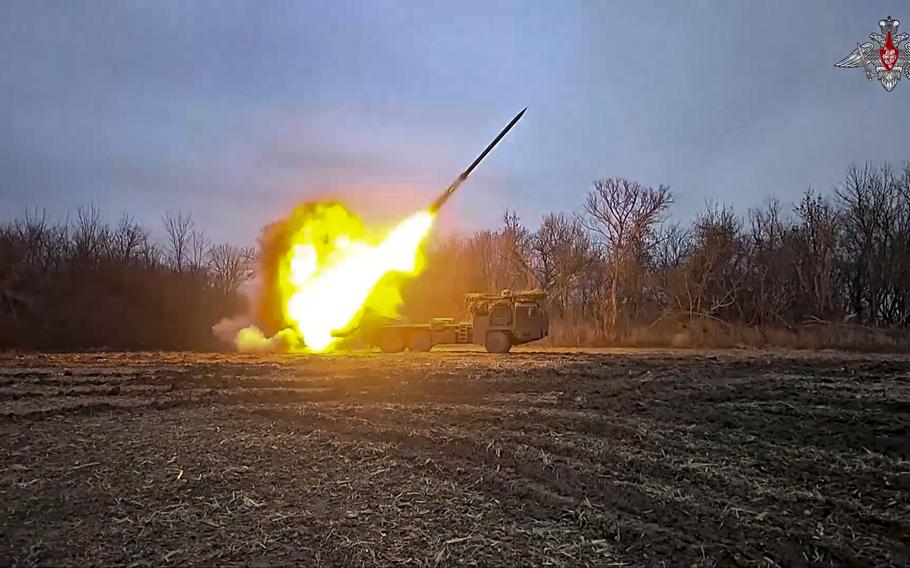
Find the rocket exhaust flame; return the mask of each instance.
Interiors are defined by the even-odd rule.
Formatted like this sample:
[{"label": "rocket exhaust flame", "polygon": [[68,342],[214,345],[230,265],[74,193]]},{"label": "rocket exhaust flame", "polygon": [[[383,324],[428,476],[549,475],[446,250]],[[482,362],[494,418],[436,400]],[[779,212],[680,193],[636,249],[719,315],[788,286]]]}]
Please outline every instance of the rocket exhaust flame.
[{"label": "rocket exhaust flame", "polygon": [[289,253],[285,283],[286,289],[285,317],[312,351],[325,351],[337,341],[339,331],[351,326],[367,305],[386,311],[395,310],[400,299],[395,292],[376,293],[375,287],[388,272],[414,274],[417,267],[419,247],[431,227],[433,216],[426,211],[416,213],[397,225],[382,241],[374,245],[366,241],[352,239],[350,235],[337,233],[331,236],[331,249],[321,255],[316,245],[305,238],[296,243]]},{"label": "rocket exhaust flame", "polygon": [[284,328],[270,338],[253,325],[237,332],[235,343],[241,351],[281,350],[323,352],[334,348],[357,328],[361,317],[368,310],[379,315],[394,315],[401,300],[394,275],[412,276],[420,271],[422,260],[420,247],[430,231],[435,215],[478,165],[524,114],[525,109],[518,113],[485,149],[427,209],[413,214],[379,237],[367,230],[359,219],[339,204],[329,203],[305,204],[297,208],[280,226],[287,238],[280,241],[279,257],[275,272],[264,276],[272,289],[265,292],[276,295],[281,307]]}]

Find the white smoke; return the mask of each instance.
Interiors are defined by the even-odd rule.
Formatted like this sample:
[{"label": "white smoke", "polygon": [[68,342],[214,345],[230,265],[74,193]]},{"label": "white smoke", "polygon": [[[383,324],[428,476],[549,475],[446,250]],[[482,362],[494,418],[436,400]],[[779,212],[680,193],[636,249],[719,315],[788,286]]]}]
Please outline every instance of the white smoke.
[{"label": "white smoke", "polygon": [[266,337],[257,327],[250,325],[239,330],[234,338],[235,345],[240,352],[247,353],[283,353],[291,350],[299,346],[300,342],[296,333],[290,329],[285,329],[281,330],[271,337]]},{"label": "white smoke", "polygon": [[221,320],[212,327],[212,331],[216,338],[225,343],[232,343],[238,332],[242,329],[253,324],[250,318],[246,313],[232,317],[226,317]]},{"label": "white smoke", "polygon": [[241,315],[231,318],[224,318],[212,327],[212,331],[217,338],[223,342],[233,344],[240,353],[281,353],[289,351],[300,346],[300,342],[296,333],[290,329],[281,330],[271,337],[267,337],[261,330],[252,323],[247,315]]},{"label": "white smoke", "polygon": [[[250,314],[240,314],[232,317],[225,317],[212,327],[212,331],[216,338],[225,343],[233,344],[238,351],[244,353],[282,353],[297,347],[300,343],[295,333],[289,329],[281,330],[272,337],[268,337],[256,326]],[[247,298],[249,306],[255,306],[259,300],[260,284],[258,276],[243,285],[238,291]]]}]

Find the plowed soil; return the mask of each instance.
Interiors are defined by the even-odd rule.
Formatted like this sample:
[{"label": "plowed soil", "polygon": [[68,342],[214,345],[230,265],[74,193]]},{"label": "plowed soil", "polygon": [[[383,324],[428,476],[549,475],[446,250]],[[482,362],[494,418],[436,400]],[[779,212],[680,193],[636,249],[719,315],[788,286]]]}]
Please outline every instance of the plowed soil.
[{"label": "plowed soil", "polygon": [[520,352],[502,356],[466,351],[433,352],[427,354],[259,357],[234,355],[142,354],[29,355],[0,357],[0,565],[127,565],[134,566],[235,565],[366,566],[545,565],[570,566],[910,566],[910,359],[904,357],[746,352]]}]

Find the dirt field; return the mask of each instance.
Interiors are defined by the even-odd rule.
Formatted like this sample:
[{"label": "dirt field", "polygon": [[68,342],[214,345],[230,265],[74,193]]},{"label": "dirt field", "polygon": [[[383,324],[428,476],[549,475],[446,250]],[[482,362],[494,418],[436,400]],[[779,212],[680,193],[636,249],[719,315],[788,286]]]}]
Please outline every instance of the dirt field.
[{"label": "dirt field", "polygon": [[1,565],[366,565],[506,565],[679,566],[910,565],[910,361],[906,358],[721,352],[717,354],[634,352],[515,353],[504,357],[464,351],[425,354],[274,357],[172,354],[103,354],[0,357],[0,560]]}]

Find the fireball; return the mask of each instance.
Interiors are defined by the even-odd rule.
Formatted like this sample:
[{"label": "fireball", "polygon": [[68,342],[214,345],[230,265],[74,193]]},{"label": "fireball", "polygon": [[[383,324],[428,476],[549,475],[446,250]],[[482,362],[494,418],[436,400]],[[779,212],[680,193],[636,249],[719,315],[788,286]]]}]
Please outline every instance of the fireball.
[{"label": "fireball", "polygon": [[310,210],[308,214],[289,220],[300,224],[293,229],[288,248],[279,266],[278,288],[285,322],[301,339],[308,351],[321,352],[329,350],[339,341],[337,334],[355,326],[367,307],[379,313],[394,313],[401,300],[394,282],[384,284],[384,277],[391,274],[412,275],[420,270],[420,248],[432,225],[433,215],[427,211],[418,211],[381,235],[369,234],[358,218],[338,204],[324,204]]}]

